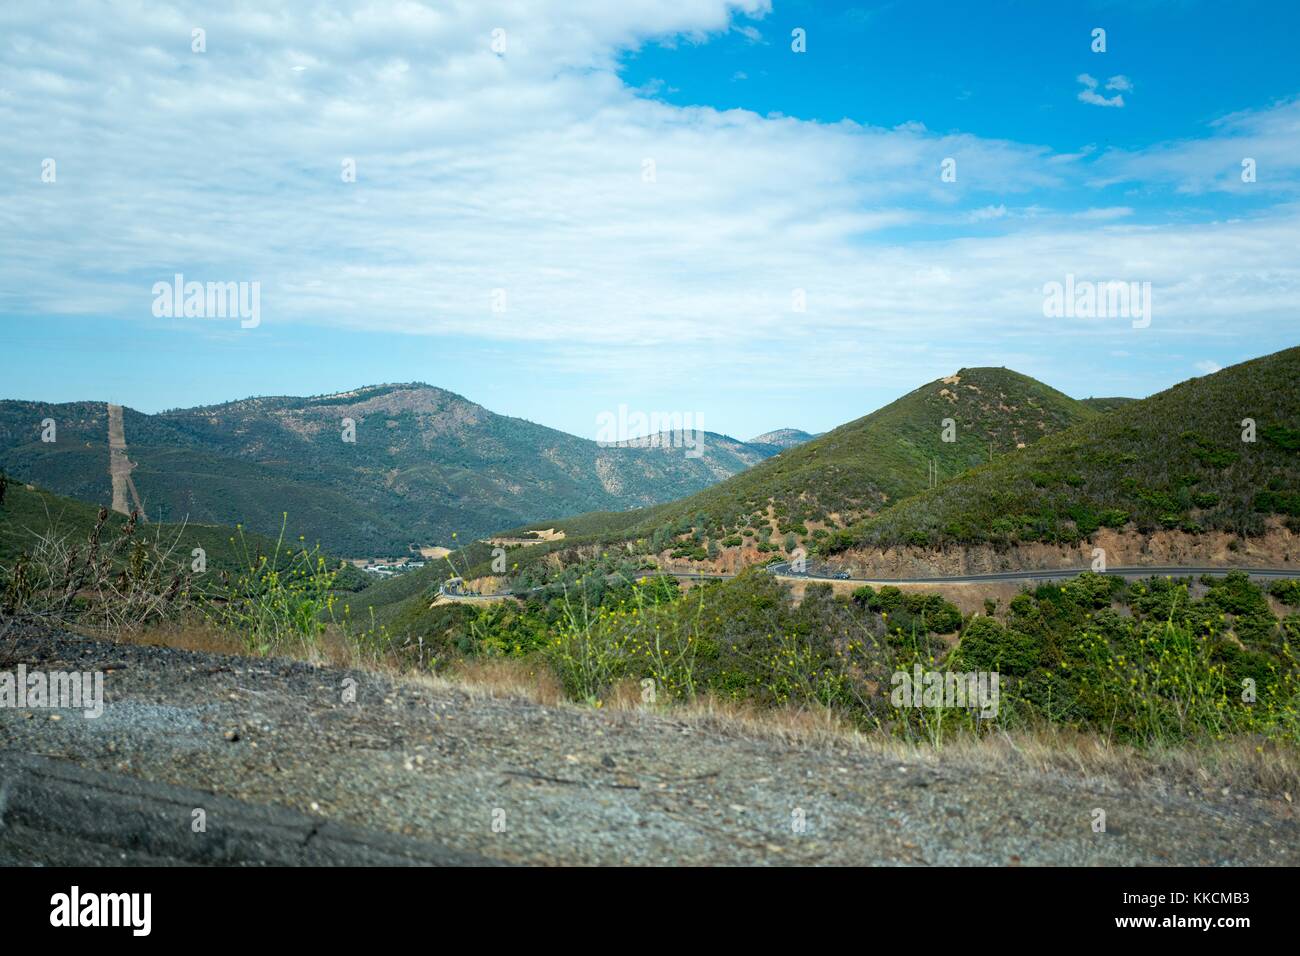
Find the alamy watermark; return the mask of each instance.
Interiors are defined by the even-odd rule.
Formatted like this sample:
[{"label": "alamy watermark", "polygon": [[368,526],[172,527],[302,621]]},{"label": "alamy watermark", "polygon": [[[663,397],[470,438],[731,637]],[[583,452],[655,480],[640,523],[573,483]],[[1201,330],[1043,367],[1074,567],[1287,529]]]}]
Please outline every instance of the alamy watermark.
[{"label": "alamy watermark", "polygon": [[49,920],[52,927],[61,928],[94,927],[117,927],[130,928],[135,937],[150,936],[151,922],[152,894],[147,892],[113,893],[82,892],[78,885],[73,885],[68,893],[56,893],[50,898],[51,911]]},{"label": "alamy watermark", "polygon": [[923,669],[918,662],[911,671],[897,670],[892,677],[891,705],[898,708],[939,708],[978,709],[980,719],[992,719],[998,715],[1000,696],[1000,675],[997,671],[947,672]]},{"label": "alamy watermark", "polygon": [[158,281],[152,287],[153,300],[152,315],[159,318],[204,318],[211,319],[240,318],[241,328],[250,329],[260,326],[260,281],[220,282],[208,282],[186,281],[183,274],[176,273],[172,282]]},{"label": "alamy watermark", "polygon": [[0,671],[0,707],[19,709],[48,709],[81,710],[86,718],[93,719],[102,715],[104,710],[103,686],[104,678],[103,672],[28,671],[25,664],[19,664],[15,672]]},{"label": "alamy watermark", "polygon": [[1043,315],[1048,318],[1130,318],[1133,328],[1148,328],[1151,322],[1152,313],[1151,282],[1140,282],[1076,280],[1074,274],[1067,274],[1064,283],[1053,281],[1043,287]]},{"label": "alamy watermark", "polygon": [[703,455],[705,438],[702,414],[687,412],[653,412],[629,411],[628,405],[620,405],[617,412],[603,411],[596,416],[597,444],[601,447],[646,447],[685,448],[687,458],[697,458]]}]

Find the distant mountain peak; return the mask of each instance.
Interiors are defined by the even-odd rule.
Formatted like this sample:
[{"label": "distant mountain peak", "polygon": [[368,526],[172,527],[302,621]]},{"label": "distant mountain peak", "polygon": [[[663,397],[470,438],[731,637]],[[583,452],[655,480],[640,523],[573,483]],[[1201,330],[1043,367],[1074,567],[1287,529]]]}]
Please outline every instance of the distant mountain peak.
[{"label": "distant mountain peak", "polygon": [[[470,537],[549,516],[649,506],[691,494],[776,454],[779,448],[749,446],[725,435],[705,433],[697,447],[685,447],[680,436],[662,436],[655,447],[612,447],[519,418],[500,415],[456,393],[422,382],[376,384],[311,396],[273,395],[151,414],[125,411],[125,441],[131,461],[141,466],[132,478],[152,510],[213,524],[235,524],[276,535],[287,513],[290,526],[340,555],[397,555],[411,545],[450,544],[454,533]],[[110,495],[109,431],[103,402],[33,408],[29,403],[0,401],[0,467],[62,493],[96,503]],[[54,455],[33,426],[47,416],[58,420],[60,443]]]},{"label": "distant mountain peak", "polygon": [[782,448],[792,447],[810,440],[815,436],[799,429],[791,428],[780,428],[762,434],[748,440],[747,444],[770,445]]}]

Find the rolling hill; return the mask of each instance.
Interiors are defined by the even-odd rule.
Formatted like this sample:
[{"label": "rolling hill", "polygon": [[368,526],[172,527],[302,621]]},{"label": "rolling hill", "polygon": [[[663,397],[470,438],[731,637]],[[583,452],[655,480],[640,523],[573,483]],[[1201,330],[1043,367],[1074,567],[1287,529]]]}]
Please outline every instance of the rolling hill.
[{"label": "rolling hill", "polygon": [[[793,528],[796,516],[809,516],[794,538],[820,553],[911,544],[935,548],[972,542],[1071,541],[1104,523],[1127,522],[1142,532],[1170,526],[1256,529],[1271,511],[1294,522],[1300,503],[1296,456],[1300,455],[1300,412],[1293,384],[1300,379],[1300,349],[1293,349],[1189,382],[1146,400],[1100,399],[1076,401],[1026,376],[1003,369],[966,369],[916,390],[890,405],[683,500],[629,512],[593,513],[516,528],[503,534],[515,537],[530,529],[556,528],[566,537],[511,549],[507,557],[511,572],[580,563],[600,554],[663,554],[700,560],[709,556],[709,543],[740,550],[738,566],[784,551],[782,527]],[[445,562],[369,589],[363,600],[390,618],[430,595],[452,567]],[[829,521],[820,529],[810,516],[834,503],[852,515],[842,501],[876,503],[878,510],[838,532]],[[490,574],[491,547],[473,542],[449,556],[456,572],[471,577]],[[926,490],[926,455],[940,460],[938,487]],[[1250,416],[1257,422],[1257,442],[1242,444],[1240,422]],[[942,442],[941,419],[954,419],[957,442]],[[765,500],[773,511],[767,527],[754,517]]]},{"label": "rolling hill", "polygon": [[1123,403],[1108,413],[1065,430],[919,494],[834,536],[830,551],[910,545],[932,548],[976,544],[1010,545],[1022,542],[1074,543],[1104,527],[1134,530],[1142,535],[1169,528],[1191,533],[1216,530],[1248,535],[1262,532],[1270,515],[1300,531],[1300,348],[1293,348],[1184,382],[1146,399]]},{"label": "rolling hill", "polygon": [[650,534],[661,528],[705,527],[711,537],[726,537],[749,530],[760,535],[765,524],[774,523],[778,528],[840,528],[926,488],[931,480],[931,461],[937,482],[1072,425],[1100,417],[1100,413],[1030,377],[1002,368],[974,368],[928,383],[879,410],[794,447],[712,487],[653,511],[630,529],[629,534]]},{"label": "rolling hill", "polygon": [[[136,465],[131,476],[151,520],[186,517],[202,523],[242,524],[265,533],[275,533],[286,511],[293,526],[334,553],[355,556],[405,554],[410,545],[453,544],[452,533],[473,537],[546,516],[646,506],[692,493],[770,456],[776,450],[706,433],[702,456],[690,458],[681,447],[628,443],[609,447],[517,418],[498,415],[452,392],[419,383],[377,386],[313,398],[267,397],[150,415],[123,410],[128,459]],[[16,476],[91,503],[110,502],[108,408],[100,402],[54,403],[0,401],[0,465]],[[56,442],[39,441],[42,420],[57,423]],[[344,441],[345,418],[355,423],[355,441]]]},{"label": "rolling hill", "polygon": [[[924,385],[881,409],[786,450],[744,472],[684,499],[634,511],[593,513],[542,521],[500,532],[503,537],[521,538],[527,531],[554,528],[564,533],[564,538],[515,548],[507,558],[512,572],[551,562],[565,563],[584,560],[598,553],[666,554],[681,559],[700,561],[733,551],[736,567],[785,549],[787,536],[815,551],[840,527],[925,489],[929,476],[928,461],[935,461],[940,482],[993,456],[998,456],[1077,423],[1096,421],[1101,413],[1029,377],[1006,369],[975,367]],[[452,568],[440,561],[422,570],[368,589],[365,600],[380,612],[429,594]],[[491,547],[473,542],[450,556],[457,573],[472,577],[490,573]],[[951,442],[944,441],[944,419],[952,419]]]},{"label": "rolling hill", "polygon": [[[24,552],[31,552],[39,535],[52,535],[83,545],[98,520],[99,507],[50,492],[42,488],[9,479],[0,509],[0,565],[7,565]],[[217,525],[161,523],[138,524],[133,537],[144,542],[157,542],[161,550],[169,552],[177,563],[191,564],[193,549],[202,547],[208,572],[235,571],[248,566],[248,554],[273,555],[276,551],[276,538],[244,531],[242,543],[238,529]],[[368,575],[351,565],[344,565],[337,582],[340,589],[357,591],[371,584]],[[123,515],[111,514],[105,524],[104,541],[116,536],[126,521]],[[302,547],[296,535],[286,534],[286,542],[293,547]],[[338,566],[340,559],[328,558],[328,564]]]}]

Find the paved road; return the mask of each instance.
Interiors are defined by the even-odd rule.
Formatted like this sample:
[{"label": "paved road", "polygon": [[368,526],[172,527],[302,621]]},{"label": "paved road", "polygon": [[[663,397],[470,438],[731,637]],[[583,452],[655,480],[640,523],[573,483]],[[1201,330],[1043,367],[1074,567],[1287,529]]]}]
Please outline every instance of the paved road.
[{"label": "paved road", "polygon": [[[819,581],[878,586],[931,584],[938,585],[1048,581],[1069,578],[1091,571],[1090,567],[1063,569],[1008,571],[980,574],[903,578],[875,578],[839,577],[833,574],[799,573],[789,570],[788,563],[769,565],[767,570],[782,580],[799,581]],[[1244,571],[1252,577],[1266,579],[1300,578],[1300,569],[1196,566],[1183,567],[1163,566],[1125,566],[1108,568],[1106,574],[1131,579],[1137,579],[1155,576],[1190,577],[1205,575],[1223,575],[1236,570]],[[439,596],[448,600],[470,603],[499,601],[511,597],[520,597],[543,590],[539,586],[526,591],[507,591],[486,595],[468,595],[447,593],[440,584]],[[663,575],[685,580],[728,579],[736,576],[733,572],[689,572],[667,571]]]},{"label": "paved road", "polygon": [[[1091,566],[1070,569],[1026,570],[963,575],[905,578],[838,578],[832,575],[790,572],[786,565],[774,565],[769,569],[780,578],[827,581],[841,580],[850,583],[881,585],[920,584],[968,584],[981,583],[1056,580],[1073,577],[1091,571]],[[1300,568],[1281,569],[1271,568],[1191,566],[1187,567],[1159,566],[1124,566],[1108,568],[1104,573],[1129,579],[1163,576],[1184,577],[1206,575],[1223,575],[1236,570],[1244,571],[1253,577],[1269,579],[1300,578]]]}]

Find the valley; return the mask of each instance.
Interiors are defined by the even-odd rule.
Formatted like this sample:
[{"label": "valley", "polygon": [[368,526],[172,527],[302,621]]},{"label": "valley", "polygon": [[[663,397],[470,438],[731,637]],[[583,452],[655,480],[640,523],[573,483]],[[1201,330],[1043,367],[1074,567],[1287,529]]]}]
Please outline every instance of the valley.
[{"label": "valley", "polygon": [[[1131,812],[1183,783],[1181,765],[1215,741],[1263,740],[1290,749],[1300,726],[1300,536],[1295,503],[1300,474],[1300,407],[1284,383],[1300,380],[1300,349],[1290,349],[1175,386],[1150,398],[1077,400],[1009,369],[963,368],[818,437],[784,428],[742,444],[718,435],[703,462],[666,442],[604,448],[490,413],[429,386],[385,386],[308,399],[260,399],[148,416],[91,403],[52,408],[5,401],[7,464],[55,477],[76,496],[9,479],[0,506],[0,646],[15,661],[73,652],[139,659],[142,670],[114,681],[113,740],[126,759],[81,759],[85,742],[25,721],[0,721],[9,748],[32,746],[79,764],[88,776],[23,765],[36,790],[97,787],[167,807],[182,782],[221,794],[256,829],[267,801],[302,815],[274,824],[289,831],[319,819],[347,829],[349,853],[536,863],[659,861],[670,833],[676,859],[717,857],[728,840],[737,862],[997,862],[1001,857],[955,854],[949,837],[907,821],[921,806],[897,797],[899,842],[847,854],[822,841],[781,839],[776,824],[794,793],[769,785],[776,766],[807,760],[812,773],[858,775],[873,794],[890,793],[891,774],[921,774],[950,809],[963,754],[1048,815],[1032,840],[997,853],[1032,862],[1274,862],[1280,834],[1228,851],[1182,820],[1150,841],[1090,843],[1068,791],[1054,797],[1044,768],[1070,765],[1072,748],[1126,748],[1124,762],[1100,765],[1087,780],[1138,781]],[[475,813],[470,791],[491,781],[515,794],[516,841],[451,838],[398,800],[375,798],[371,778],[439,803],[455,819]],[[891,674],[1000,674],[1000,708],[991,724],[970,710],[905,710],[890,705]],[[286,757],[240,778],[210,736],[222,727],[218,682],[176,683],[156,670],[164,661],[200,674],[247,669],[238,726],[224,736]],[[1272,832],[1263,821],[1300,785],[1300,762],[1243,756],[1232,742],[1218,760],[1257,781],[1249,795],[1214,812],[1249,815],[1251,840]],[[434,474],[445,489],[450,444],[487,469],[465,513],[503,515],[477,526],[445,500],[413,526],[401,522]],[[597,840],[560,853],[556,833],[612,823],[579,810],[574,794],[609,790],[624,802],[601,806],[639,819],[648,840]],[[441,768],[456,732],[484,747],[501,721],[530,735],[456,777],[438,769],[442,797],[428,795],[420,768]],[[839,829],[882,824],[834,787],[796,799]],[[341,739],[377,741],[363,778],[342,770],[330,785],[287,757],[313,752],[311,767],[352,759]],[[133,693],[162,696],[185,725],[184,747],[130,712]],[[290,693],[328,733],[317,743],[256,702],[266,693]],[[169,522],[160,488],[208,513],[262,515],[257,525]],[[57,449],[14,441],[17,415],[65,416]],[[384,450],[334,447],[334,421],[355,420],[361,437],[384,428]],[[700,788],[646,774],[646,760],[671,760],[716,783]],[[642,507],[607,508],[612,474],[638,475]],[[112,474],[115,504],[136,483],[151,523],[101,507]],[[357,684],[394,712],[383,726],[358,717],[350,688]],[[324,541],[405,544],[343,561]],[[970,799],[961,812],[999,827],[1005,805]],[[995,740],[1041,751],[1043,763],[1006,762]],[[307,534],[338,494],[350,510]],[[717,771],[734,760],[756,761],[756,778]],[[1171,764],[1132,769],[1156,751],[1181,755]],[[43,817],[28,808],[13,819],[37,832]],[[519,523],[504,515],[527,506],[539,517]],[[685,798],[670,811],[648,794]],[[26,852],[11,836],[0,852]],[[329,700],[341,681],[343,710]],[[163,855],[193,851],[159,843]],[[1195,791],[1186,812],[1208,802]]]},{"label": "valley", "polygon": [[[298,533],[338,555],[398,557],[421,548],[453,546],[457,536],[478,537],[556,512],[565,514],[659,503],[699,489],[778,452],[774,445],[748,445],[725,436],[704,432],[701,455],[692,458],[665,444],[607,446],[523,420],[497,415],[451,392],[418,383],[378,386],[311,398],[267,397],[149,415],[97,402],[52,403],[0,400],[0,467],[54,492],[123,510],[128,503],[154,519],[244,526],[271,535],[288,513]],[[56,442],[40,441],[40,422],[49,418],[58,424]]]}]

